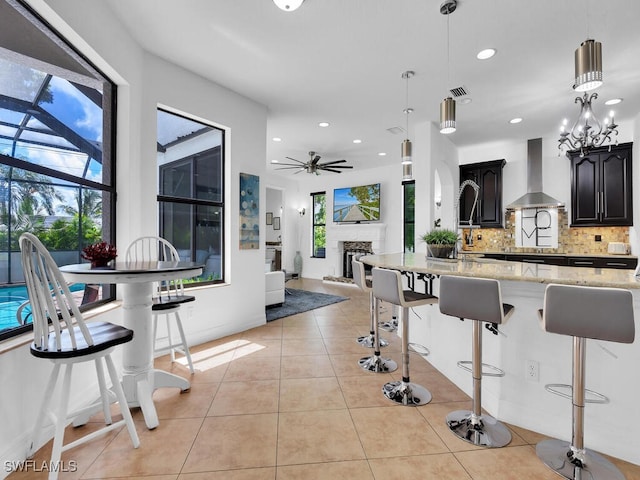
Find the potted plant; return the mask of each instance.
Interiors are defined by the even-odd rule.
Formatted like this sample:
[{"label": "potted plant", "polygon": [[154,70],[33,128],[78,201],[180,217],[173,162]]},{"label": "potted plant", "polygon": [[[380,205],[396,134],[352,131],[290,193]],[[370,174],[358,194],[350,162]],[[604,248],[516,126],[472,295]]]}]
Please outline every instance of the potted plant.
[{"label": "potted plant", "polygon": [[459,238],[458,234],[456,231],[444,228],[434,228],[434,229],[422,235],[421,240],[427,244],[427,256],[439,258],[449,258],[454,251]]},{"label": "potted plant", "polygon": [[102,241],[83,248],[81,255],[83,259],[90,260],[92,268],[98,268],[107,266],[109,262],[115,259],[117,255],[117,251],[115,246]]}]

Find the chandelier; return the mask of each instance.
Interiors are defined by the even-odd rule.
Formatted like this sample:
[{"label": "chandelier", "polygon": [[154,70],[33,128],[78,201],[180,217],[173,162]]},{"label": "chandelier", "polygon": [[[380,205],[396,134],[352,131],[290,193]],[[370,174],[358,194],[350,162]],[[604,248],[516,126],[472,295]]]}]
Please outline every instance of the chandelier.
[{"label": "chandelier", "polygon": [[591,102],[598,97],[597,93],[588,94],[584,93],[583,97],[576,97],[575,103],[581,103],[581,108],[579,116],[569,131],[566,129],[568,120],[564,120],[560,130],[560,135],[558,148],[561,152],[564,147],[568,150],[580,150],[580,156],[584,156],[590,149],[602,146],[605,142],[612,141],[612,136],[616,138],[617,145],[618,126],[614,120],[614,113],[612,110],[609,115],[602,124],[593,113]]}]

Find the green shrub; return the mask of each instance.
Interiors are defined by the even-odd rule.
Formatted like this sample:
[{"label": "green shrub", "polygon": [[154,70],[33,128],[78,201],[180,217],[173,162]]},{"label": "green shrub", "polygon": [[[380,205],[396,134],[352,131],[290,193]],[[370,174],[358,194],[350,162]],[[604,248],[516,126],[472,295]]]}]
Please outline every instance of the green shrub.
[{"label": "green shrub", "polygon": [[428,244],[435,245],[454,245],[458,242],[459,237],[457,232],[453,230],[436,228],[424,234],[420,237],[422,241]]}]

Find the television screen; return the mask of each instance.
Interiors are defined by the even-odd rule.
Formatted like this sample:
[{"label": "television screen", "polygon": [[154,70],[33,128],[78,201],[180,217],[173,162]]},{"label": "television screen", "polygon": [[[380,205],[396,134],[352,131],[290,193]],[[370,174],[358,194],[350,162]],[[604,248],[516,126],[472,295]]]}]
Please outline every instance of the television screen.
[{"label": "television screen", "polygon": [[333,221],[338,223],[347,222],[367,222],[380,220],[380,183],[346,188],[334,189],[333,210]]}]

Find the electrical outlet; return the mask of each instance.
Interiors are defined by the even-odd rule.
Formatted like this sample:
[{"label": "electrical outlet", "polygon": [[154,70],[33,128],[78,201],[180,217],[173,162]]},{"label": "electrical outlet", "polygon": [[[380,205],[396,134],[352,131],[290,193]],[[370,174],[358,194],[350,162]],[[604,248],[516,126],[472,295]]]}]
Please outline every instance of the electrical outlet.
[{"label": "electrical outlet", "polygon": [[527,360],[526,365],[525,376],[528,380],[536,382],[539,381],[539,362],[531,360]]}]

